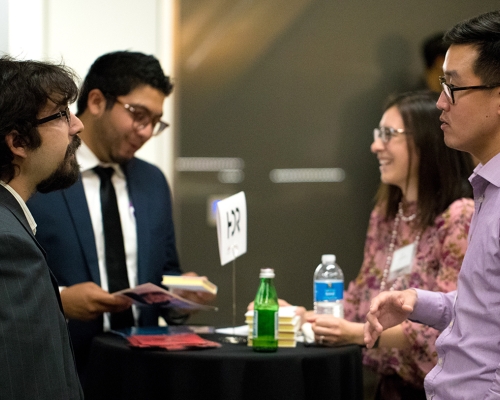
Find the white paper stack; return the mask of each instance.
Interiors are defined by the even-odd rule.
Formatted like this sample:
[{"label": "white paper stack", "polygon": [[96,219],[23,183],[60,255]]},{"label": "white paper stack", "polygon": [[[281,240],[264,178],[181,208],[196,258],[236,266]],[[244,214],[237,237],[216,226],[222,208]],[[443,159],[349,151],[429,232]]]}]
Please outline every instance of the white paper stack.
[{"label": "white paper stack", "polygon": [[[280,307],[278,313],[279,326],[278,329],[278,347],[296,347],[297,337],[300,330],[300,317],[296,315],[296,306],[290,306],[286,307]],[[253,310],[245,312],[245,321],[249,328],[248,331],[248,346],[252,346],[253,318]]]}]

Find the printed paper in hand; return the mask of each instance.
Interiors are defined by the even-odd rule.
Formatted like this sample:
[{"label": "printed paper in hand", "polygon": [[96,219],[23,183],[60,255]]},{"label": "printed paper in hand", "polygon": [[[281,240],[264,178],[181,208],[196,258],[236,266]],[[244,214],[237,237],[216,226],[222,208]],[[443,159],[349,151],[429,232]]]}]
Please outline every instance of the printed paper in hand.
[{"label": "printed paper in hand", "polygon": [[198,304],[183,298],[165,289],[151,283],[146,283],[132,288],[126,289],[113,293],[114,295],[125,296],[132,300],[135,305],[142,306],[157,306],[167,308],[173,308],[183,310],[217,310],[217,308],[213,306]]}]

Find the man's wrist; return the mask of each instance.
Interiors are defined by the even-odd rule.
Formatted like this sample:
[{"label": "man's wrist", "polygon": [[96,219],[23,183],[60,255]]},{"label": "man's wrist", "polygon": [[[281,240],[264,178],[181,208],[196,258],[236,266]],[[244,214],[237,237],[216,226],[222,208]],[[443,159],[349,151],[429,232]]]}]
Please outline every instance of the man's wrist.
[{"label": "man's wrist", "polygon": [[186,322],[190,315],[189,313],[181,310],[172,309],[168,309],[167,313],[163,316],[167,323],[171,325],[180,325]]}]

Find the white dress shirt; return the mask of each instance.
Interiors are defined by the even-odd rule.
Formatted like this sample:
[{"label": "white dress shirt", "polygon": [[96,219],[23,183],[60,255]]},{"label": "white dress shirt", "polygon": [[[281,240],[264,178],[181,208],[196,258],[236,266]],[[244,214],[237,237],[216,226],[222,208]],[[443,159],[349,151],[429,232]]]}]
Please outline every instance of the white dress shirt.
[{"label": "white dress shirt", "polygon": [[[121,224],[123,235],[128,277],[130,287],[137,287],[137,241],[136,224],[134,212],[134,208],[129,197],[126,178],[119,164],[111,163],[102,163],[95,155],[83,141],[76,154],[76,158],[79,164],[82,177],[82,181],[89,210],[95,238],[101,282],[101,286],[104,290],[108,291],[108,281],[105,262],[104,239],[101,208],[100,197],[100,178],[92,169],[97,166],[108,167],[112,167],[115,171],[112,177],[112,181],[116,194]],[[104,330],[106,331],[110,329],[109,317],[109,313],[104,313]],[[134,306],[134,317],[137,321],[137,311]]]}]

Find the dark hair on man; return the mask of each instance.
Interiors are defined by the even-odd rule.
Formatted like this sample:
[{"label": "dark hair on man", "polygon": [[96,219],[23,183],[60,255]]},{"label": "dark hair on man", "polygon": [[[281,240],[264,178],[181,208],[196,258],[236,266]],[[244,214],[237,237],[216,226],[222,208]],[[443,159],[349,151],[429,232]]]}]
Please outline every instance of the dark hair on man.
[{"label": "dark hair on man", "polygon": [[[447,147],[444,142],[444,136],[439,118],[441,111],[437,109],[436,104],[439,94],[427,90],[404,93],[390,98],[385,106],[384,111],[396,106],[402,117],[407,141],[409,157],[409,163],[406,183],[409,184],[410,173],[413,160],[411,155],[413,147],[419,156],[417,213],[418,225],[422,230],[432,225],[436,217],[440,214],[454,201],[463,197],[472,197],[472,190],[468,178],[473,170],[473,163],[470,155]],[[394,219],[398,210],[398,205],[402,198],[402,192],[399,187],[381,183],[376,197],[377,203],[386,205],[386,219]]]},{"label": "dark hair on man", "polygon": [[171,93],[173,86],[169,77],[165,75],[158,60],[154,56],[144,54],[139,52],[121,51],[104,54],[96,59],[92,65],[83,83],[77,105],[78,110],[77,115],[81,114],[86,110],[89,92],[94,89],[98,89],[103,93],[107,100],[106,105],[108,109],[112,107],[117,97],[126,95],[141,85],[148,85],[158,90],[167,96]]},{"label": "dark hair on man", "polygon": [[449,45],[474,45],[478,51],[478,56],[473,67],[473,73],[480,78],[484,85],[500,83],[500,11],[492,11],[461,22],[456,25],[446,32],[443,40]]},{"label": "dark hair on man", "polygon": [[448,47],[443,40],[444,32],[440,32],[432,35],[425,39],[422,45],[422,55],[424,59],[427,68],[431,68],[434,64],[435,60],[440,56],[445,57]]},{"label": "dark hair on man", "polygon": [[59,106],[65,106],[75,101],[78,94],[78,90],[75,80],[76,76],[74,72],[64,65],[30,60],[24,61],[16,60],[7,55],[0,57],[0,179],[8,183],[15,177],[15,166],[12,162],[14,157],[5,140],[7,135],[14,131],[16,132],[15,142],[32,150],[38,148],[41,144],[41,138],[37,128],[37,119],[41,110],[51,101]]}]

